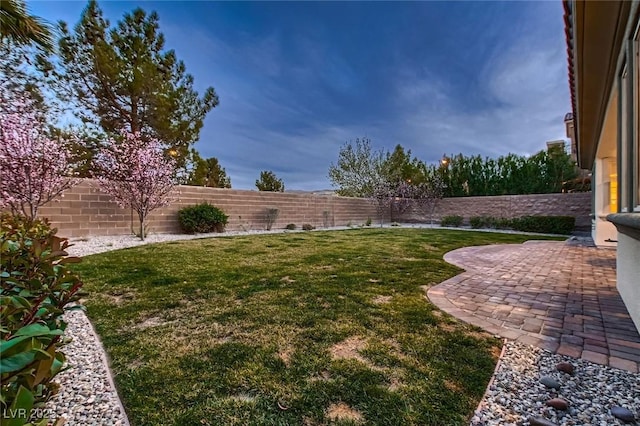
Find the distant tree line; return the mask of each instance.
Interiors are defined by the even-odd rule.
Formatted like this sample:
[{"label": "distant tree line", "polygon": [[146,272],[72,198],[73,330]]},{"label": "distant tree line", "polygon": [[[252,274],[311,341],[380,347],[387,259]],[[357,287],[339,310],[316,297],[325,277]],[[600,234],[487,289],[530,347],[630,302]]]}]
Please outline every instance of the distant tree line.
[{"label": "distant tree line", "polygon": [[416,193],[416,188],[429,188],[432,193],[441,193],[443,197],[483,196],[517,194],[556,193],[562,191],[564,183],[576,178],[578,170],[571,158],[562,148],[557,146],[528,157],[511,154],[494,159],[488,157],[456,155],[444,156],[439,164],[428,164],[411,155],[411,151],[398,144],[392,152],[374,151],[368,138],[362,138],[345,144],[340,150],[337,163],[329,166],[329,178],[339,195],[359,197],[372,197],[383,188],[383,192],[394,194],[396,198],[403,198],[402,193]]},{"label": "distant tree line", "polygon": [[445,197],[529,194],[558,193],[562,191],[563,183],[573,179],[577,176],[578,170],[571,158],[561,147],[553,147],[547,151],[541,151],[529,157],[510,154],[493,159],[479,156],[465,156],[461,154],[453,156],[445,156],[441,164],[434,169],[441,176],[445,186]]}]

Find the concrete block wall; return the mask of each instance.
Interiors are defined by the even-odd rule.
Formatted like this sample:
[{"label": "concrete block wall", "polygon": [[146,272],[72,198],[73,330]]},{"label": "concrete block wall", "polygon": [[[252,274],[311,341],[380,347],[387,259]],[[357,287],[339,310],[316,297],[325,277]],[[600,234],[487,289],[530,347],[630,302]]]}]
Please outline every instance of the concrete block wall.
[{"label": "concrete block wall", "polygon": [[[226,230],[263,230],[267,226],[267,208],[276,208],[280,211],[272,229],[283,228],[290,223],[294,223],[298,228],[307,223],[317,227],[363,224],[369,218],[376,219],[376,209],[368,200],[344,197],[307,194],[280,193],[184,186],[178,186],[172,195],[173,201],[167,206],[152,212],[148,220],[150,233],[181,233],[176,214],[181,208],[206,201],[222,209],[229,217]],[[88,179],[83,181],[40,209],[39,216],[48,218],[59,231],[59,235],[69,237],[79,237],[103,235],[123,235],[130,234],[132,229],[137,229],[138,221],[137,215],[129,209],[120,208],[109,195],[101,193],[96,182]]]},{"label": "concrete block wall", "polygon": [[[180,208],[206,201],[222,209],[229,217],[228,230],[264,230],[267,224],[266,213],[268,208],[276,208],[280,211],[273,228],[283,228],[291,222],[299,226],[308,223],[320,228],[327,226],[361,225],[370,217],[376,224],[378,217],[375,206],[366,199],[308,194],[280,193],[184,186],[180,186],[175,189],[171,204],[152,213],[149,219],[150,233],[180,233],[177,214]],[[137,227],[137,215],[130,210],[118,207],[109,195],[102,193],[94,180],[83,180],[80,184],[41,208],[39,216],[48,218],[59,231],[59,236],[78,237],[105,235],[125,235],[131,233],[132,227]],[[457,214],[467,218],[482,215],[508,218],[529,215],[570,215],[576,217],[578,226],[590,226],[591,193],[570,194],[515,195],[509,196],[452,198],[440,200],[433,215],[436,222],[444,216]],[[429,222],[429,217],[411,209],[395,221]]]},{"label": "concrete block wall", "polygon": [[[583,229],[591,229],[591,201],[592,193],[571,193],[512,195],[481,197],[466,197],[446,198],[439,201],[436,206],[433,216],[435,221],[439,221],[443,216],[456,215],[463,216],[466,222],[472,216],[490,216],[500,218],[512,218],[524,216],[572,216],[576,218],[576,228]],[[401,216],[401,220],[416,222],[429,222],[429,217],[421,212],[411,209]]]}]

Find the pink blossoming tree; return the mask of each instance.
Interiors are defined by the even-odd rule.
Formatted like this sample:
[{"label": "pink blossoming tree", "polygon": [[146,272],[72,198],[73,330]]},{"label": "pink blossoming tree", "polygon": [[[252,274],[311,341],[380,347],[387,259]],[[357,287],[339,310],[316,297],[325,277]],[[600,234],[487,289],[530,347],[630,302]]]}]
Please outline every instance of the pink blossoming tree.
[{"label": "pink blossoming tree", "polygon": [[21,95],[3,104],[0,110],[0,208],[10,209],[13,214],[22,214],[29,219],[37,218],[39,207],[50,201],[77,183],[77,180],[70,177],[70,161],[71,155],[64,141],[48,136],[45,118],[37,109],[33,101],[26,95]]},{"label": "pink blossoming tree", "polygon": [[124,208],[130,207],[137,213],[139,221],[139,236],[143,241],[146,236],[146,220],[150,212],[166,205],[171,201],[170,194],[175,185],[176,161],[164,154],[161,143],[157,139],[143,137],[140,133],[131,133],[127,131],[121,131],[121,140],[116,141],[112,140],[105,148],[101,150],[94,163],[101,190],[112,196],[118,205]]}]

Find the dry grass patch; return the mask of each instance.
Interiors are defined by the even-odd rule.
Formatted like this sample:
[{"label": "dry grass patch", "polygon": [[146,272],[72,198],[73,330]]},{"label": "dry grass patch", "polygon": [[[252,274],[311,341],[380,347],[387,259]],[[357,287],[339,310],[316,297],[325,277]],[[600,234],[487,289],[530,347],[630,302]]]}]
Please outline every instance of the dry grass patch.
[{"label": "dry grass patch", "polygon": [[244,394],[234,394],[236,395],[231,395],[226,398],[233,401],[246,404],[253,403],[256,401],[256,397],[252,395]]},{"label": "dry grass patch", "polygon": [[354,359],[366,364],[369,362],[361,356],[359,352],[363,350],[366,346],[366,340],[358,336],[352,336],[334,345],[330,349],[330,353],[333,359]]},{"label": "dry grass patch", "polygon": [[454,392],[461,392],[464,390],[463,389],[459,384],[452,380],[445,380],[444,382],[444,386],[448,389]]},{"label": "dry grass patch", "polygon": [[390,303],[391,299],[392,301],[393,296],[383,295],[378,295],[371,301],[376,304],[385,304]]},{"label": "dry grass patch", "polygon": [[397,377],[393,376],[390,380],[389,384],[387,387],[388,391],[395,392],[399,390],[404,387],[404,383]]},{"label": "dry grass patch", "polygon": [[104,293],[100,295],[107,303],[111,303],[117,306],[132,302],[135,299],[136,295],[134,291],[127,291],[125,292],[118,292]]},{"label": "dry grass patch", "polygon": [[149,328],[163,326],[174,322],[176,321],[168,321],[164,318],[160,316],[153,316],[148,318],[143,321],[132,326],[132,328],[139,330],[144,330]]},{"label": "dry grass patch", "polygon": [[287,347],[282,349],[278,352],[278,357],[284,362],[287,367],[289,367],[291,359],[291,354],[292,356],[293,351],[291,348]]},{"label": "dry grass patch", "polygon": [[327,408],[325,416],[331,421],[349,421],[358,423],[362,423],[364,419],[361,413],[342,402],[336,404],[332,404]]}]

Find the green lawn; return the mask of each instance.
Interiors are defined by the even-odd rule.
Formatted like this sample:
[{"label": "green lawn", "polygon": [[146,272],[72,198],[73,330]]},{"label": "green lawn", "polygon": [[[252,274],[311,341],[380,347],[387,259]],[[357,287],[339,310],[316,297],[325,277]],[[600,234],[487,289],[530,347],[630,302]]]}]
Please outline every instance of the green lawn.
[{"label": "green lawn", "polygon": [[501,243],[520,243],[532,237],[478,232],[407,229],[368,229],[208,239],[150,245],[86,257],[77,269],[86,283],[88,312],[110,356],[118,389],[132,425],[310,425],[335,424],[424,425],[466,425],[494,369],[500,342],[472,327],[461,324],[429,303],[421,286],[428,286],[456,275],[461,270],[442,261],[443,253],[462,246]]}]

